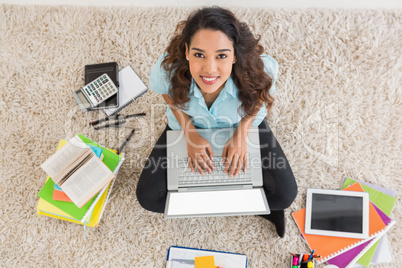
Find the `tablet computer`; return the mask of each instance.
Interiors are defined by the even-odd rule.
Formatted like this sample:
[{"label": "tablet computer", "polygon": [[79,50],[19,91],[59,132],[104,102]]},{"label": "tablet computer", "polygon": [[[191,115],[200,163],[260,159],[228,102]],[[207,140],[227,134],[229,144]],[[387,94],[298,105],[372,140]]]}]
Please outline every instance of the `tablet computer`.
[{"label": "tablet computer", "polygon": [[310,234],[341,237],[365,239],[369,237],[369,193],[363,192],[318,189],[307,189],[306,206],[305,234]]}]

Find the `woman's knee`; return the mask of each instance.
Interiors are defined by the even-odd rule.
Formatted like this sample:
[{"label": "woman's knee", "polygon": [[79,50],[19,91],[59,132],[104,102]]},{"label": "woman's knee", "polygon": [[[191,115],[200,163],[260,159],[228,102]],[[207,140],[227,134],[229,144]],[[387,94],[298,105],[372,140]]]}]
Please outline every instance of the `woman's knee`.
[{"label": "woman's knee", "polygon": [[280,201],[283,208],[283,209],[287,208],[292,204],[296,197],[298,192],[298,188],[294,177],[292,174],[292,179],[288,179],[287,182],[285,189],[283,189],[282,194],[280,198],[281,199]]},{"label": "woman's knee", "polygon": [[293,174],[286,174],[286,177],[281,175],[279,180],[269,181],[272,183],[266,185],[266,193],[269,204],[272,210],[282,210],[288,208],[292,204],[296,197],[298,192],[298,188]]},{"label": "woman's knee", "polygon": [[163,213],[165,208],[166,198],[167,197],[160,196],[162,197],[158,197],[154,194],[148,191],[144,191],[144,190],[138,187],[137,188],[136,193],[137,199],[140,205],[146,210],[154,212]]},{"label": "woman's knee", "polygon": [[[155,212],[160,212],[158,213],[164,212],[164,209],[166,201],[167,191],[165,183],[162,181],[163,177],[159,174],[152,173],[149,169],[144,169],[140,176],[139,183],[138,181],[136,192],[137,199],[139,203],[144,209]],[[158,180],[154,180],[154,178],[158,178]]]},{"label": "woman's knee", "polygon": [[296,197],[298,192],[298,188],[296,183],[295,182],[293,186],[288,188],[286,196],[284,197],[282,201],[285,208],[289,207],[292,204]]}]

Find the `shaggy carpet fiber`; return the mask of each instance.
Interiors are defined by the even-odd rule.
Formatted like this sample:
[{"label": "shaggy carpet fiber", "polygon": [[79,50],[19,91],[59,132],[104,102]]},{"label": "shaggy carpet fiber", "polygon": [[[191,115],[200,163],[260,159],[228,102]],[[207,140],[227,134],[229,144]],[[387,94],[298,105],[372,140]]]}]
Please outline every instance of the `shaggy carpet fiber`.
[{"label": "shaggy carpet fiber", "polygon": [[[249,24],[253,32],[261,35],[261,43],[269,54],[279,62],[280,72],[273,111],[268,120],[292,167],[299,187],[299,193],[294,203],[286,210],[287,230],[285,238],[279,239],[271,222],[257,216],[218,217],[165,220],[162,215],[146,211],[138,204],[135,193],[137,182],[146,159],[166,124],[165,105],[161,96],[151,90],[121,111],[122,115],[147,111],[147,117],[131,119],[125,127],[94,130],[87,123],[106,115],[101,111],[82,113],[70,95],[84,85],[84,65],[89,64],[116,61],[121,68],[130,65],[147,85],[151,67],[164,50],[178,21],[184,19],[192,8],[152,8],[118,7],[110,8],[0,5],[0,204],[0,267],[164,267],[168,247],[175,245],[245,253],[249,259],[249,267],[288,267],[289,252],[304,252],[308,249],[290,213],[304,207],[307,187],[339,189],[345,175],[396,190],[398,200],[391,218],[401,222],[401,191],[402,105],[401,101],[402,67],[402,12],[389,10],[333,10],[311,9],[302,10],[238,8],[232,9],[239,18]],[[60,139],[81,133],[109,148],[117,148],[129,132],[131,126],[139,129],[125,149],[126,160],[121,169],[105,212],[98,228],[88,228],[85,233],[81,225],[36,215],[37,195],[45,181],[46,175],[40,166],[55,150]],[[388,234],[395,262],[377,267],[399,267],[402,260],[402,233],[398,222]]]}]

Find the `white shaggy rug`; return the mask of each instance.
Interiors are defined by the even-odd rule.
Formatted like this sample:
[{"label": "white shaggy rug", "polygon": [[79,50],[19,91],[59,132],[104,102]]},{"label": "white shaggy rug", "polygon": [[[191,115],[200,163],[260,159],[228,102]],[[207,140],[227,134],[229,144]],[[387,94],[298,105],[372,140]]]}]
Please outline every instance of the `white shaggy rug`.
[{"label": "white shaggy rug", "polygon": [[150,91],[123,110],[123,114],[147,111],[147,117],[131,120],[129,125],[141,128],[125,148],[126,158],[99,227],[95,229],[88,228],[85,236],[82,226],[42,216],[39,220],[36,215],[37,194],[43,185],[46,175],[39,166],[54,152],[60,139],[81,133],[110,148],[117,148],[130,130],[125,128],[94,131],[87,123],[105,116],[102,112],[81,113],[70,94],[84,84],[84,65],[103,62],[116,61],[121,68],[130,65],[148,86],[149,69],[164,50],[177,22],[185,18],[192,8],[109,8],[26,6],[1,5],[0,10],[0,217],[0,267],[163,267],[168,248],[173,245],[211,249],[244,253],[249,257],[249,267],[288,267],[289,251],[302,252],[308,249],[299,236],[299,232],[290,213],[304,207],[306,187],[339,189],[345,175],[396,190],[399,196],[392,217],[399,221],[388,234],[395,262],[380,267],[399,267],[402,260],[402,233],[400,229],[402,123],[401,85],[402,81],[402,12],[387,10],[346,10],[232,9],[242,21],[249,23],[255,33],[261,34],[261,43],[280,65],[280,75],[275,95],[276,101],[269,122],[290,162],[299,186],[299,195],[287,211],[287,232],[284,239],[278,238],[273,225],[264,219],[254,216],[167,220],[161,215],[145,211],[136,200],[135,191],[141,168],[166,123],[165,110],[162,97]]}]

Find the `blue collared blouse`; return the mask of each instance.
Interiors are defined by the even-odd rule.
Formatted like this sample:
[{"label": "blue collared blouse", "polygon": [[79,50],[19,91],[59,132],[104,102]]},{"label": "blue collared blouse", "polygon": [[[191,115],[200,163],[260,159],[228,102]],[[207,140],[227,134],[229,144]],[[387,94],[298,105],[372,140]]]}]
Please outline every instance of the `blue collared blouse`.
[{"label": "blue collared blouse", "polygon": [[[239,109],[241,103],[238,97],[238,89],[230,76],[226,82],[224,87],[217,98],[209,109],[208,108],[203,97],[194,80],[192,79],[188,97],[191,99],[185,106],[183,112],[190,116],[192,122],[196,128],[223,128],[232,127],[236,128],[242,118]],[[167,71],[160,65],[167,54],[163,54],[158,60],[152,68],[150,73],[149,84],[151,90],[161,94],[168,94],[170,83]],[[260,56],[264,63],[264,71],[273,79],[270,93],[273,94],[275,90],[275,83],[278,77],[278,63],[270,56],[264,54]],[[168,105],[167,110],[168,125],[172,130],[179,130],[182,128]],[[264,104],[260,109],[251,126],[257,127],[267,115],[267,111]]]}]

